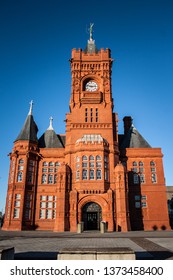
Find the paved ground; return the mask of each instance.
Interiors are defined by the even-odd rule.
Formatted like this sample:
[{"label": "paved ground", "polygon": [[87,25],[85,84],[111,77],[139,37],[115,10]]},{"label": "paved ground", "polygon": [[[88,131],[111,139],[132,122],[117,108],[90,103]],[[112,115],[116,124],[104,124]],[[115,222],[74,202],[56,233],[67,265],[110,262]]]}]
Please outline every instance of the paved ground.
[{"label": "paved ground", "polygon": [[29,260],[40,259],[38,260],[56,259],[58,251],[62,249],[69,248],[73,249],[78,248],[82,249],[97,248],[105,248],[128,247],[134,251],[136,255],[136,259],[141,260],[145,259],[160,260],[173,259],[173,231],[154,231],[142,232],[144,231],[122,233],[118,232],[108,233],[102,234],[96,231],[84,232],[80,234],[67,232],[63,233],[40,231],[26,231],[18,232],[4,231],[0,230],[0,246],[7,246],[15,248],[15,259],[22,260]]}]

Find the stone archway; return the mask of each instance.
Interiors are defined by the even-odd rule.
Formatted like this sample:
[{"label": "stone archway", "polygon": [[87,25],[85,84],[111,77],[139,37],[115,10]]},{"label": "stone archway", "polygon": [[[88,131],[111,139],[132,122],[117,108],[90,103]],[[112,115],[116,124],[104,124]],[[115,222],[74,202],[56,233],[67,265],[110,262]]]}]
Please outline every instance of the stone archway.
[{"label": "stone archway", "polygon": [[84,230],[99,230],[100,228],[100,223],[102,219],[102,210],[99,204],[98,204],[94,202],[89,202],[85,204],[82,209],[82,220],[84,223]]}]

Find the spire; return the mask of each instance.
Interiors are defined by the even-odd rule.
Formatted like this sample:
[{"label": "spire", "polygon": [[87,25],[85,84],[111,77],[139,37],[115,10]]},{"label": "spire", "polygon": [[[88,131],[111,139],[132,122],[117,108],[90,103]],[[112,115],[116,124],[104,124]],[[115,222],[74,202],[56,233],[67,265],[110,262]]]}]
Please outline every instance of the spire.
[{"label": "spire", "polygon": [[28,115],[32,115],[33,105],[33,103],[34,105],[33,100],[31,100],[30,105],[30,109]]},{"label": "spire", "polygon": [[93,53],[97,53],[98,51],[95,44],[95,40],[93,40],[93,29],[94,23],[90,23],[89,31],[90,37],[88,41],[87,45],[85,49],[85,53],[91,53],[89,54]]},{"label": "spire", "polygon": [[50,120],[50,122],[49,126],[47,130],[53,130],[53,125],[52,127],[53,122],[53,118],[51,116],[49,120]]},{"label": "spire", "polygon": [[38,129],[36,124],[32,115],[33,101],[30,102],[30,107],[28,115],[22,128],[21,131],[15,141],[20,140],[26,140],[36,142],[38,141],[37,136]]}]

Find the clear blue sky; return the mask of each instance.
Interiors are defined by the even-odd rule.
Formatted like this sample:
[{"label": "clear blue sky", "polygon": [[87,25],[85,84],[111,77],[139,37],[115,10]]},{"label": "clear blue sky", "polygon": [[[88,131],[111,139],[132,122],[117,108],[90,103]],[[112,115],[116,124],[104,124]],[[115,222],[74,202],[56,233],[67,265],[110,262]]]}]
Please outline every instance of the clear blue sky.
[{"label": "clear blue sky", "polygon": [[9,166],[9,159],[8,154],[12,149],[14,141],[21,129],[28,113],[30,100],[34,100],[33,115],[39,129],[38,137],[49,127],[49,119],[52,115],[54,119],[53,125],[56,133],[65,133],[65,115],[69,108],[71,82],[69,61],[72,48],[85,48],[89,35],[87,31],[90,22],[94,22],[94,38],[98,48],[110,48],[114,59],[112,78],[112,87],[114,102],[114,111],[118,112],[119,118],[119,133],[123,133],[123,125],[122,120],[124,116],[129,115],[133,117],[135,126],[146,139],[152,147],[161,147],[164,155],[164,164],[166,185],[173,185],[173,119],[172,115],[173,99],[173,0],[108,0],[104,1],[56,0],[0,0],[0,94],[1,98],[0,123],[0,211],[4,208],[6,195]]}]

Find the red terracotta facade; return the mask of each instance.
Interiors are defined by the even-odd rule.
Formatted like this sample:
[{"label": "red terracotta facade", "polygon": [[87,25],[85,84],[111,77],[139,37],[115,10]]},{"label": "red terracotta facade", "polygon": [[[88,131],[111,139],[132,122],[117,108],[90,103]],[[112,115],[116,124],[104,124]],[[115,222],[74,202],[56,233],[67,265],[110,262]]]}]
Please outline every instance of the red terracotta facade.
[{"label": "red terracotta facade", "polygon": [[[89,51],[90,43],[96,47],[91,37],[88,43],[88,50],[73,49],[70,62],[72,83],[70,102],[70,112],[66,114],[66,134],[57,136],[62,145],[55,147],[53,142],[51,146],[40,146],[38,140],[32,137],[23,140],[22,133],[15,142],[10,157],[10,167],[5,217],[3,230],[23,230],[27,229],[46,230],[61,232],[67,231],[76,232],[78,223],[83,222],[85,230],[99,230],[101,221],[107,222],[107,231],[152,230],[170,229],[169,223],[162,157],[161,148],[152,148],[141,143],[133,146],[120,144],[122,138],[125,144],[125,138],[132,126],[132,121],[130,117],[124,117],[125,135],[118,135],[118,116],[113,111],[113,104],[111,84],[112,59],[109,49],[93,50]],[[34,123],[31,110],[26,121],[31,127]],[[52,125],[48,133],[53,133]],[[26,122],[23,128],[27,129]]]}]

